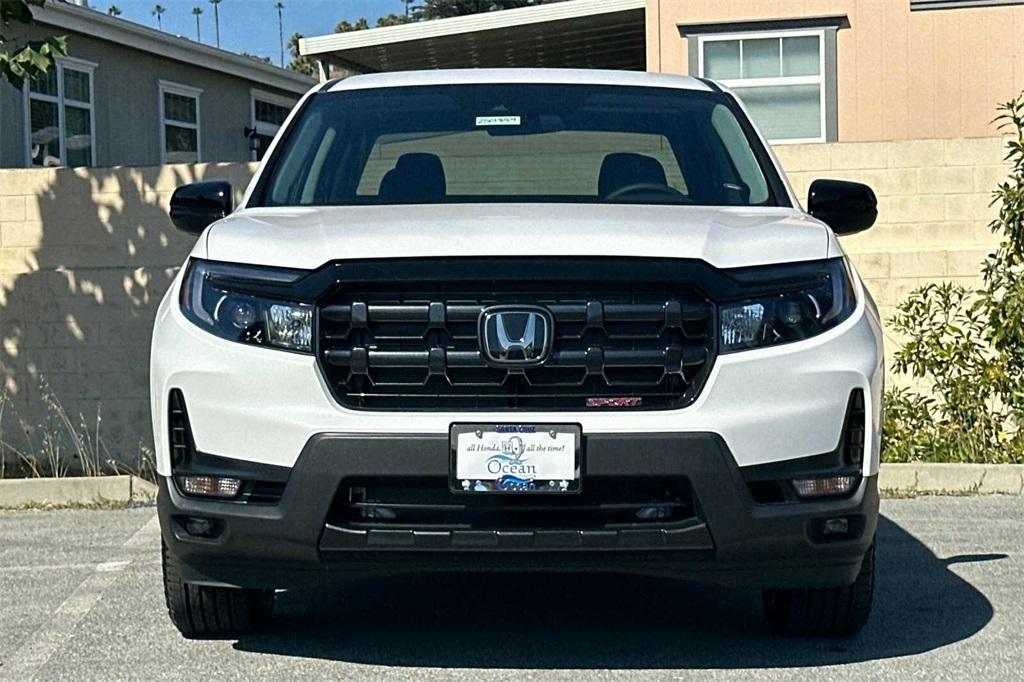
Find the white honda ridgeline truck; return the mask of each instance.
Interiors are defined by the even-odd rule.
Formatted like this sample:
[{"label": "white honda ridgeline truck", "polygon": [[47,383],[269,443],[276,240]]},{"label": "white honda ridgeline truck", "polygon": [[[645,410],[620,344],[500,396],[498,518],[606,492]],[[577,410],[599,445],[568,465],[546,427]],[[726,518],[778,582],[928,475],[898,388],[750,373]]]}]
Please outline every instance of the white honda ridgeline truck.
[{"label": "white honda ridgeline truck", "polygon": [[867,229],[876,219],[876,198],[867,186],[829,179],[812,183],[805,211],[738,99],[711,81],[637,73],[554,70],[471,70],[366,75],[325,83],[304,96],[277,136],[237,209],[226,182],[205,182],[180,187],[170,203],[174,224],[201,236],[159,308],[153,338],[151,372],[166,599],[172,621],[186,637],[240,632],[268,622],[275,590],[330,580],[415,571],[582,571],[629,572],[762,588],[767,621],[781,631],[809,634],[854,634],[867,620],[873,593],[883,358],[879,313],[835,237]]}]

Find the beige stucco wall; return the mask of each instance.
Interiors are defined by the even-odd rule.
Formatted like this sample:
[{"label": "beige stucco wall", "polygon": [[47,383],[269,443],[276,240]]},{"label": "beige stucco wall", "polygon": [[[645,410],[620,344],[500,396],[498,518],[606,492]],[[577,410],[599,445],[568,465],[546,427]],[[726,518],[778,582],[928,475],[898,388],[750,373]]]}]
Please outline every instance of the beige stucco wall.
[{"label": "beige stucco wall", "polygon": [[[98,408],[102,413],[101,434],[112,456],[134,464],[141,444],[151,440],[148,407],[148,345],[156,306],[195,239],[174,230],[165,214],[170,194],[179,184],[201,179],[226,178],[240,191],[255,168],[250,164],[208,165],[129,169],[0,170],[0,382],[13,402],[4,410],[0,438],[22,449],[27,445],[17,423],[18,417],[32,429],[37,448],[51,412],[45,405],[47,394],[54,396],[76,423],[80,414],[93,426]],[[949,278],[974,282],[982,258],[993,241],[985,225],[994,211],[987,206],[990,190],[1003,174],[1001,139],[974,139],[788,146],[776,149],[801,197],[814,177],[858,179],[872,184],[879,195],[881,217],[876,228],[844,242],[886,315],[918,283]]]},{"label": "beige stucco wall", "polygon": [[687,45],[677,25],[846,15],[850,27],[839,30],[837,40],[838,102],[838,141],[857,141],[973,137],[996,135],[991,123],[995,104],[1024,91],[1024,5],[921,11],[911,12],[909,0],[647,0],[648,70],[679,74],[688,73]]}]

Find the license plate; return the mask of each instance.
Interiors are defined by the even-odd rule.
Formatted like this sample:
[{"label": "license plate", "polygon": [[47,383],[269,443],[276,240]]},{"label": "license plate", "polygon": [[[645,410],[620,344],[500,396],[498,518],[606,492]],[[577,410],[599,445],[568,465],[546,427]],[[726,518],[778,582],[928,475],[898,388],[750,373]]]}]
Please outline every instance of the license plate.
[{"label": "license plate", "polygon": [[578,425],[452,424],[450,431],[451,465],[450,485],[454,492],[477,493],[575,493],[580,491],[580,452],[581,430]]}]

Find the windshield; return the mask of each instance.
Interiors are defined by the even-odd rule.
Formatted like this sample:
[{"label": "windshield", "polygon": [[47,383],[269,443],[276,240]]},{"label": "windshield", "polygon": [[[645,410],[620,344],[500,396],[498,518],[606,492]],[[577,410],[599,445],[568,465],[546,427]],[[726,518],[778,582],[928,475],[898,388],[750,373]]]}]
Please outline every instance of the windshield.
[{"label": "windshield", "polygon": [[731,97],[722,93],[662,88],[569,85],[497,84],[385,88],[318,94],[311,98],[269,162],[251,205],[274,206],[419,204],[483,202],[550,202],[736,206],[788,205],[765,151]]}]

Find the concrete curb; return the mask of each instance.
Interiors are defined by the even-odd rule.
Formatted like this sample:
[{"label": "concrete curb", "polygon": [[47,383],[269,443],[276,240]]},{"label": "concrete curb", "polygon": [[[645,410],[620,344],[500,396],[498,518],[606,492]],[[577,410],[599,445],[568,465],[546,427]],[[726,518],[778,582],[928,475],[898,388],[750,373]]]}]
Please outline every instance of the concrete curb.
[{"label": "concrete curb", "polygon": [[117,476],[46,478],[0,479],[0,508],[17,508],[31,506],[52,505],[56,506],[85,505],[106,502],[120,503],[152,501],[156,496],[157,486],[134,475],[119,475]]},{"label": "concrete curb", "polygon": [[[894,463],[883,463],[880,470],[879,487],[882,492],[896,495],[931,494],[971,495],[978,494],[1001,494],[1024,495],[1024,464]],[[122,503],[151,501],[156,498],[157,486],[131,474],[118,476],[11,479],[0,479],[0,508],[52,505],[56,506],[87,505],[102,502]]]},{"label": "concrete curb", "polygon": [[931,463],[882,463],[880,472],[879,487],[884,492],[900,494],[951,494],[955,495],[998,494],[1024,495],[1024,464],[991,464]]}]

